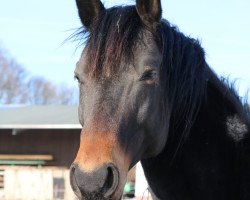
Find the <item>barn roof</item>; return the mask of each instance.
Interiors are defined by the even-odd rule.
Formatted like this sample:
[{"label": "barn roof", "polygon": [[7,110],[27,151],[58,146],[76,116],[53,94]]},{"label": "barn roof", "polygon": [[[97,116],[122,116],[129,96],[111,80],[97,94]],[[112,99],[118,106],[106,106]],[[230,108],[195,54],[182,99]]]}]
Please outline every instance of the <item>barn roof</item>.
[{"label": "barn roof", "polygon": [[79,123],[78,119],[77,106],[16,106],[8,107],[4,106],[0,108],[0,129],[81,129],[81,125]]}]

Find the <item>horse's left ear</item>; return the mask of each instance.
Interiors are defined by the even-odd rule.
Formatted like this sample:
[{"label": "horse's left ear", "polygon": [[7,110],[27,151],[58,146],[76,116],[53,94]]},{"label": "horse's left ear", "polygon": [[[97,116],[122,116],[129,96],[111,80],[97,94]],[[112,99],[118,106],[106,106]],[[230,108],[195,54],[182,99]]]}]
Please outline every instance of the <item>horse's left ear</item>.
[{"label": "horse's left ear", "polygon": [[136,8],[139,15],[141,19],[146,26],[153,27],[154,29],[154,24],[159,23],[161,23],[160,22],[162,15],[161,1],[159,0],[136,0]]},{"label": "horse's left ear", "polygon": [[99,0],[76,0],[76,2],[78,10],[79,16],[83,25],[89,30],[91,29],[91,25],[92,26],[94,21],[98,16],[101,12],[105,10],[105,8],[101,1]]}]

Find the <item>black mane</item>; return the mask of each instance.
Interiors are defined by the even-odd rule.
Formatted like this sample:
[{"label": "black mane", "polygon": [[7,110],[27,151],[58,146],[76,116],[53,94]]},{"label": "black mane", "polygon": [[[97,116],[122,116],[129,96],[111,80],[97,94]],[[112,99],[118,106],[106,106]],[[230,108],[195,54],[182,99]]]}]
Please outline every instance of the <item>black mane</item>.
[{"label": "black mane", "polygon": [[[165,102],[171,102],[172,113],[171,126],[171,132],[181,131],[184,138],[187,135],[195,119],[201,104],[205,97],[205,93],[207,85],[208,71],[206,70],[208,66],[205,61],[205,54],[203,49],[200,45],[199,41],[185,36],[175,27],[172,27],[167,21],[163,21],[161,25],[164,61],[163,60],[162,68],[166,89],[165,88],[166,93],[165,98],[172,98]],[[180,124],[181,122],[185,122],[185,124]],[[183,130],[176,130],[181,128]]]}]

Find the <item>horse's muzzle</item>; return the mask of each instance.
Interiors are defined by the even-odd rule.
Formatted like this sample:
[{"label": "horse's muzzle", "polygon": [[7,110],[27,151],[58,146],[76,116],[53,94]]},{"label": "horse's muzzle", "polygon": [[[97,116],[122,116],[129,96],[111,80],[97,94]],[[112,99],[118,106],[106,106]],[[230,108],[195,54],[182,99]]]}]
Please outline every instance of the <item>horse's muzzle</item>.
[{"label": "horse's muzzle", "polygon": [[83,171],[77,164],[72,164],[70,170],[70,180],[71,186],[73,190],[79,199],[87,199],[85,200],[92,199],[112,199],[112,196],[116,190],[117,187],[119,183],[119,173],[117,168],[111,163],[107,164],[105,164],[94,171],[88,172]]}]

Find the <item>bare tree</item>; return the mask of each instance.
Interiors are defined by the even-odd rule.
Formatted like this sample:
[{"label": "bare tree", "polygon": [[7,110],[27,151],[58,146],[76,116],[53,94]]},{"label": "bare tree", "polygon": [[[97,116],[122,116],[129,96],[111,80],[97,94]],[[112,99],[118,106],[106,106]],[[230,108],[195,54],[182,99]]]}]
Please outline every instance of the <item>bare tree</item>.
[{"label": "bare tree", "polygon": [[30,76],[24,68],[20,65],[12,58],[11,59],[4,49],[0,49],[0,104],[32,104],[36,105],[53,104],[77,104],[77,89],[61,85],[57,86],[46,80],[44,78],[35,76],[35,77]]}]

